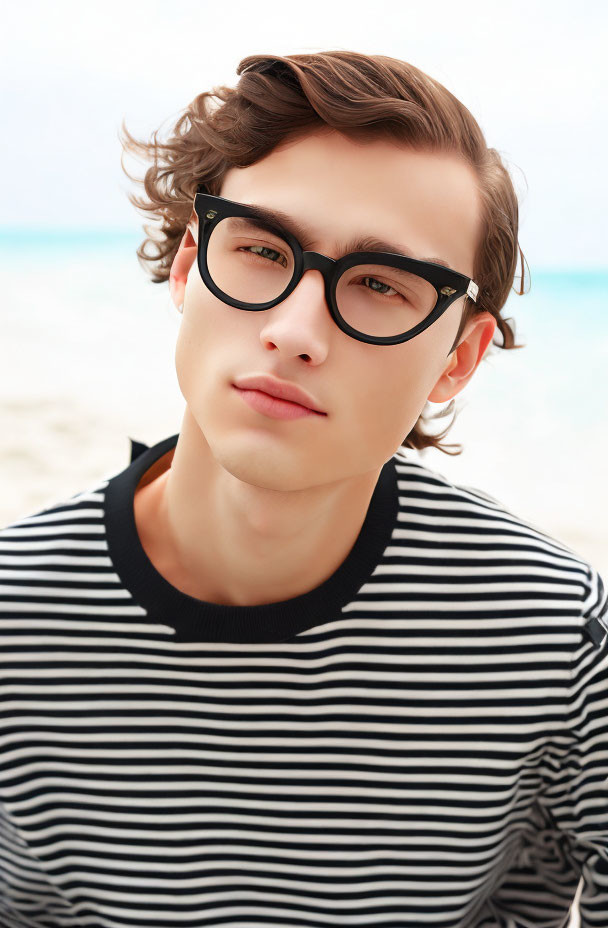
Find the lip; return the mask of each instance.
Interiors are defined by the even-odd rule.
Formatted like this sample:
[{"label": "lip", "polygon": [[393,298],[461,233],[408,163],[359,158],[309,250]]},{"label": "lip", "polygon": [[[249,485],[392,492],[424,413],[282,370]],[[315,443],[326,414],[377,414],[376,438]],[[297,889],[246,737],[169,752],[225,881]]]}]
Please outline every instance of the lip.
[{"label": "lip", "polygon": [[240,389],[247,390],[259,391],[277,399],[292,403],[321,415],[326,415],[313,398],[304,390],[295,384],[290,383],[265,375],[247,375],[234,380],[234,386]]},{"label": "lip", "polygon": [[276,398],[267,393],[257,390],[240,388],[233,385],[233,389],[238,393],[247,405],[257,412],[272,419],[291,420],[314,417],[319,418],[320,414],[305,406],[292,402]]}]

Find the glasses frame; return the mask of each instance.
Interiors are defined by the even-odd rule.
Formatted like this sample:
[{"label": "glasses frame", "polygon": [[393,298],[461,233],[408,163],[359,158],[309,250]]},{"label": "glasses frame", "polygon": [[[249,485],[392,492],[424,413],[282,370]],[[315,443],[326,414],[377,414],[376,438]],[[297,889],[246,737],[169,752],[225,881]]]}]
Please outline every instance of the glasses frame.
[{"label": "glasses frame", "polygon": [[[443,315],[451,303],[465,295],[477,303],[478,286],[471,278],[459,272],[434,263],[422,261],[397,253],[367,251],[350,253],[336,260],[315,251],[304,251],[296,237],[278,224],[275,231],[291,246],[294,257],[294,270],[290,282],[278,297],[265,303],[251,304],[232,297],[217,287],[210,275],[207,262],[207,245],[215,225],[224,218],[252,216],[252,210],[249,205],[204,192],[204,185],[199,185],[194,200],[194,206],[199,222],[197,262],[200,275],[207,288],[226,304],[247,311],[261,311],[276,306],[292,293],[306,271],[312,269],[320,271],[324,280],[326,302],[332,319],[343,332],[358,341],[376,345],[392,345],[404,343],[424,331]],[[416,273],[433,285],[437,293],[437,302],[429,315],[407,332],[394,336],[374,336],[361,333],[348,324],[340,314],[335,296],[339,279],[342,273],[356,264],[371,264],[395,267]]]}]

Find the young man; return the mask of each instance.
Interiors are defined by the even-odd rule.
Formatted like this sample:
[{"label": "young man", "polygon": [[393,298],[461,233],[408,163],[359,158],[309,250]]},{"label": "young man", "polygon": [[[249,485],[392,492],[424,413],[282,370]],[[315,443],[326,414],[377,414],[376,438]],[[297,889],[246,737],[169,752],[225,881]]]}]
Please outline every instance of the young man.
[{"label": "young man", "polygon": [[[328,925],[506,928],[564,926],[580,877],[582,926],[608,926],[608,657],[605,589],[594,566],[479,490],[450,483],[399,447],[413,433],[426,401],[441,403],[460,393],[474,374],[499,323],[499,305],[481,302],[463,317],[464,296],[475,303],[488,235],[488,186],[461,152],[405,144],[382,133],[363,139],[326,124],[291,133],[260,157],[226,167],[214,194],[203,182],[193,195],[169,263],[171,296],[183,315],[176,351],[176,370],[186,406],[180,432],[149,447],[134,441],[131,464],[94,488],[2,530],[5,713],[2,780],[3,925],[179,926]],[[321,86],[330,60],[343,80],[355,80],[338,53],[301,57]],[[276,96],[291,86],[277,71]]]}]

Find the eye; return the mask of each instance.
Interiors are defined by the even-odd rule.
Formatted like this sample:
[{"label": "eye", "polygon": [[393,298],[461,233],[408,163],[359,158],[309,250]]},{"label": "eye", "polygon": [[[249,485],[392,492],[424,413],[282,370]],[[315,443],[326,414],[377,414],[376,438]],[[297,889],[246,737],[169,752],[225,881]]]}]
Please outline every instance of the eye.
[{"label": "eye", "polygon": [[[271,260],[272,263],[282,263],[283,268],[287,266],[287,260],[280,252],[268,246],[260,245],[251,245],[249,246],[241,246],[237,249],[240,251],[245,251],[253,254],[257,254],[267,260]],[[275,255],[281,260],[278,261],[273,261],[267,257],[268,253]]]},{"label": "eye", "polygon": [[[378,284],[380,287],[384,287],[392,290],[393,294],[397,294],[397,291],[389,285],[380,281],[376,278],[368,276],[367,277],[360,278],[364,281],[370,281],[374,284]],[[376,292],[380,292],[375,286],[369,287]]]},{"label": "eye", "polygon": [[[406,295],[397,290],[387,283],[369,275],[364,275],[352,280],[350,284],[358,284],[362,282],[361,289],[365,290],[369,293],[382,297],[386,297],[386,301],[392,300],[396,297],[403,299],[407,299]],[[367,286],[367,282],[371,282],[371,286]],[[392,292],[387,294],[387,290]],[[383,291],[379,288],[385,288]]]}]

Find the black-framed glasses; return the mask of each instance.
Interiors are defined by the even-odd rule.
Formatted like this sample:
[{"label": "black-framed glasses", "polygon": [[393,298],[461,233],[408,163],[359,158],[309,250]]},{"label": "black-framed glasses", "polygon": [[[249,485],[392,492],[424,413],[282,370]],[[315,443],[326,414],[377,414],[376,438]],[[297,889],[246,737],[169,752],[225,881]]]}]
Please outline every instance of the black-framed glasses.
[{"label": "black-framed glasses", "polygon": [[204,192],[200,184],[193,203],[199,220],[197,263],[203,281],[211,292],[228,305],[248,311],[260,311],[273,307],[285,299],[297,286],[306,270],[319,270],[324,278],[326,301],[333,320],[342,331],[357,340],[375,345],[395,345],[411,339],[434,323],[456,299],[466,295],[476,302],[478,291],[477,283],[467,276],[438,264],[419,260],[398,253],[371,251],[352,252],[336,260],[315,251],[303,251],[299,241],[283,224],[254,207]]}]

